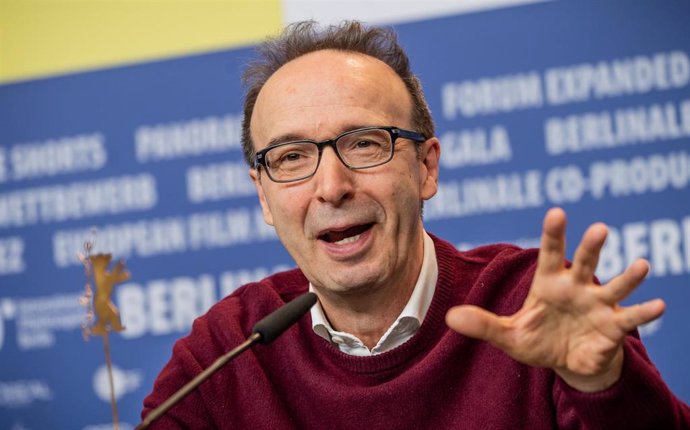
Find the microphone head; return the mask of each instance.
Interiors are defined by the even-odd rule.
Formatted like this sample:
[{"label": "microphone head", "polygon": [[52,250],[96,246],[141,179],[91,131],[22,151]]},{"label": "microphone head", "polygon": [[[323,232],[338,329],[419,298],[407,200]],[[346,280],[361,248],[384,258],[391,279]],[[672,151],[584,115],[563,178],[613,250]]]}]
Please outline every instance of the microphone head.
[{"label": "microphone head", "polygon": [[254,326],[253,333],[258,333],[261,337],[258,343],[268,344],[277,338],[309,310],[316,302],[317,295],[311,292],[307,292],[282,306],[261,320]]}]

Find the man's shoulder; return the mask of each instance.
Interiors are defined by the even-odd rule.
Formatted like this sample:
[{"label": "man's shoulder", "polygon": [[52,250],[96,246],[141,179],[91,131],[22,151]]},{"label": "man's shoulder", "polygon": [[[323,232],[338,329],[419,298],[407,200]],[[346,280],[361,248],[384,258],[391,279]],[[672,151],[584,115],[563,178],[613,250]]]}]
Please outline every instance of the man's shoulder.
[{"label": "man's shoulder", "polygon": [[525,249],[515,245],[507,243],[499,243],[483,245],[470,249],[459,249],[449,242],[431,234],[430,235],[434,242],[437,255],[446,256],[451,256],[467,264],[484,266],[491,264],[522,263],[535,264],[538,253],[538,249],[534,248],[529,248]]},{"label": "man's shoulder", "polygon": [[307,291],[308,287],[308,281],[302,272],[298,267],[293,269],[274,273],[260,280],[243,285],[233,292],[229,297],[234,296],[239,296],[245,299],[250,299],[265,296],[278,296],[283,298],[287,301]]},{"label": "man's shoulder", "polygon": [[525,249],[515,245],[506,243],[494,243],[480,246],[472,249],[460,251],[461,258],[469,262],[485,263],[494,262],[513,262],[524,261],[530,263],[535,262],[538,255],[538,249],[534,248]]},{"label": "man's shoulder", "polygon": [[221,319],[225,324],[230,320],[240,322],[244,325],[251,325],[279,307],[295,298],[308,290],[308,281],[299,269],[292,269],[270,275],[263,279],[243,285],[211,307],[204,317],[212,321]]},{"label": "man's shoulder", "polygon": [[450,305],[463,304],[473,304],[500,314],[510,315],[520,309],[528,292],[536,267],[538,249],[525,249],[509,244],[495,244],[482,246],[468,250],[458,250],[450,243],[434,238],[439,266],[439,279],[442,285],[454,286],[448,292],[455,297]]}]

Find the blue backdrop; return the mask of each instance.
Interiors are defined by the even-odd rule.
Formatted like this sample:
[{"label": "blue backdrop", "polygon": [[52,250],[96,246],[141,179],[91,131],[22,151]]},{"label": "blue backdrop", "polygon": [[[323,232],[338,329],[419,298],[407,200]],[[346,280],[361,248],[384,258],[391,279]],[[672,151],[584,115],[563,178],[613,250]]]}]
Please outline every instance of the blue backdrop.
[{"label": "blue backdrop", "polygon": [[[239,285],[294,264],[263,220],[242,160],[240,146],[241,70],[254,54],[249,48],[0,86],[0,428],[106,428],[111,418],[101,338],[83,341],[80,326],[85,320],[85,308],[78,303],[86,279],[77,256],[86,240],[95,240],[96,249],[126,260],[133,279],[116,287],[114,298],[128,331],[110,336],[122,429],[135,426],[143,399],[170,354],[173,341],[188,332],[192,319]],[[690,321],[685,310],[690,302],[690,2],[629,2],[559,1],[404,24],[395,27],[425,88],[443,146],[440,193],[425,206],[426,229],[465,248],[496,241],[536,246],[545,209],[558,204],[569,212],[569,256],[587,225],[600,219],[612,227],[597,275],[605,281],[639,256],[650,259],[654,271],[630,301],[661,297],[669,304],[665,316],[641,329],[650,354],[674,392],[686,402],[690,400],[690,372],[682,357],[690,354]]]}]

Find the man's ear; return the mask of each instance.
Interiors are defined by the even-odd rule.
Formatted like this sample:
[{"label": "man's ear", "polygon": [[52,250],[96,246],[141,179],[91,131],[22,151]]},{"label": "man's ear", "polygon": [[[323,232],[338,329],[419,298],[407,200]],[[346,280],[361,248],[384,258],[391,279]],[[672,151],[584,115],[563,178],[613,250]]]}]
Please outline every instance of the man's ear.
[{"label": "man's ear", "polygon": [[262,186],[261,177],[261,173],[256,169],[250,167],[249,174],[256,189],[262,209],[264,220],[268,225],[274,226],[273,217]]},{"label": "man's ear", "polygon": [[440,151],[440,143],[437,137],[432,137],[424,142],[420,147],[420,161],[422,165],[420,173],[421,196],[423,200],[428,200],[436,194],[438,186]]}]

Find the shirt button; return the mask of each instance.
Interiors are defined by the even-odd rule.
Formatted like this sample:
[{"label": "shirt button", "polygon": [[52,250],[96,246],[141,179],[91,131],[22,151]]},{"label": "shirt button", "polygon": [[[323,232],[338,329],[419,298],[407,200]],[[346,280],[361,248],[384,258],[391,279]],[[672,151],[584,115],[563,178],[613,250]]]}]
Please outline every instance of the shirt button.
[{"label": "shirt button", "polygon": [[331,340],[335,343],[338,344],[342,344],[344,343],[344,339],[340,336],[334,335],[336,336],[332,336]]}]

